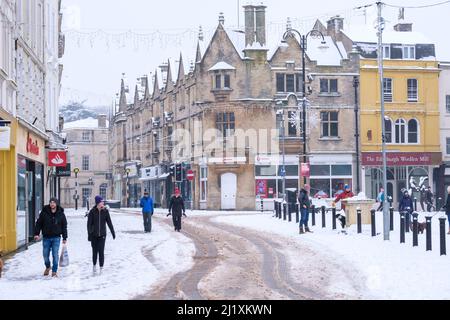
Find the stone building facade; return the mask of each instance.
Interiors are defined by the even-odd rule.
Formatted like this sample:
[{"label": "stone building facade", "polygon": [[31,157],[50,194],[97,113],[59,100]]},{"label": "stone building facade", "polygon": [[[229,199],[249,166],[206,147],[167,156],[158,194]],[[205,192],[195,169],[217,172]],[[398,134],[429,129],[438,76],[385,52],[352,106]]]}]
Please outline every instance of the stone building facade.
[{"label": "stone building facade", "polygon": [[[124,205],[133,205],[146,188],[159,206],[165,207],[175,187],[180,188],[189,207],[212,210],[254,210],[262,199],[266,209],[272,209],[274,198],[282,198],[285,190],[296,190],[301,186],[300,163],[303,159],[303,147],[301,118],[302,88],[302,49],[288,22],[285,40],[282,35],[267,42],[265,26],[265,6],[246,5],[245,10],[245,32],[237,33],[226,28],[223,14],[219,18],[219,24],[210,41],[206,43],[200,30],[195,62],[186,68],[181,54],[177,65],[170,59],[154,73],[153,78],[143,77],[135,89],[133,102],[126,81],[122,80],[121,90],[110,128],[110,145],[113,197],[121,200]],[[334,30],[317,22],[314,29],[322,32],[325,37],[325,45],[313,37],[309,37],[305,63],[307,96],[307,156],[311,166],[313,193],[333,195],[346,183],[352,184],[355,158],[354,127],[354,100],[353,77],[358,75],[359,55],[355,52],[348,52],[328,34]],[[195,175],[192,182],[186,178],[190,170]]]}]

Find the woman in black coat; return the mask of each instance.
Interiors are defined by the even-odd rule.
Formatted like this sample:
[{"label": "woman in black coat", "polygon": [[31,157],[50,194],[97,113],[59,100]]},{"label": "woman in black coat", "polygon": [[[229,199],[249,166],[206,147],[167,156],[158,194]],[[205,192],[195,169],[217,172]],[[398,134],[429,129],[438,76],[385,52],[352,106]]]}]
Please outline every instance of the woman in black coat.
[{"label": "woman in black coat", "polygon": [[176,231],[180,232],[181,228],[181,219],[182,213],[185,217],[186,216],[185,211],[184,201],[180,194],[180,193],[179,189],[175,189],[175,195],[171,197],[169,205],[169,212],[167,216],[168,216],[172,214],[173,222],[175,231]]},{"label": "woman in black coat", "polygon": [[100,269],[101,273],[104,263],[104,252],[106,237],[106,224],[107,224],[112,235],[115,240],[115,233],[113,225],[110,216],[109,211],[105,207],[103,199],[99,196],[95,197],[96,206],[90,210],[88,217],[87,227],[88,235],[88,240],[91,242],[92,250],[93,271],[96,272],[97,257],[99,257]]}]

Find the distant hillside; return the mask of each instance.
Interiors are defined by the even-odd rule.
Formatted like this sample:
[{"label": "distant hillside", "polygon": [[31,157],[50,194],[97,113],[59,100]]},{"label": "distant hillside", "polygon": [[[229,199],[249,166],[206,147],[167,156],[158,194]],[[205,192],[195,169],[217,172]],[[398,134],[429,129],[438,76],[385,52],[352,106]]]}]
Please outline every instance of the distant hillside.
[{"label": "distant hillside", "polygon": [[79,102],[74,101],[60,107],[60,115],[62,115],[65,123],[91,118],[97,118],[98,114],[108,114],[108,106],[103,106],[93,107],[84,105],[85,101]]}]

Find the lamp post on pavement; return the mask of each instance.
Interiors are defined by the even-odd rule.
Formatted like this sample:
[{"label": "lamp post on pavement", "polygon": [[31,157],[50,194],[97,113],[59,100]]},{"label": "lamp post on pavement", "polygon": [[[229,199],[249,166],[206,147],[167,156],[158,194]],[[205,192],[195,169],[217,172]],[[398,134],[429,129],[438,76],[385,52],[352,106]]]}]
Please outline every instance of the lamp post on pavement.
[{"label": "lamp post on pavement", "polygon": [[126,176],[126,205],[128,209],[129,206],[129,175],[131,171],[131,169],[130,168],[126,168],[125,170],[127,178]]},{"label": "lamp post on pavement", "polygon": [[79,199],[78,192],[78,174],[80,170],[80,169],[76,167],[73,171],[74,171],[75,175],[75,193],[74,197],[75,203],[75,209],[77,212],[78,208],[78,197]]},{"label": "lamp post on pavement", "polygon": [[[296,34],[300,37],[300,45],[302,49],[302,109],[303,125],[302,123],[303,153],[303,161],[306,165],[307,161],[307,157],[306,126],[306,80],[305,61],[307,46],[307,41],[309,36],[316,37],[321,37],[322,39],[321,45],[325,45],[325,40],[324,35],[318,30],[314,29],[310,31],[305,35],[301,35],[301,33],[294,29],[290,28],[283,34],[283,41],[286,41],[288,37],[293,36],[292,32]],[[307,180],[306,176],[303,176],[303,183],[306,184]]]},{"label": "lamp post on pavement", "polygon": [[[285,157],[285,133],[284,114],[284,110],[279,108],[276,112],[277,116],[280,116],[280,125],[282,144],[282,166],[281,173],[283,180],[282,179],[283,199],[283,204],[285,203],[286,199],[286,178]],[[282,102],[278,100],[277,105],[278,105],[282,107]]]}]

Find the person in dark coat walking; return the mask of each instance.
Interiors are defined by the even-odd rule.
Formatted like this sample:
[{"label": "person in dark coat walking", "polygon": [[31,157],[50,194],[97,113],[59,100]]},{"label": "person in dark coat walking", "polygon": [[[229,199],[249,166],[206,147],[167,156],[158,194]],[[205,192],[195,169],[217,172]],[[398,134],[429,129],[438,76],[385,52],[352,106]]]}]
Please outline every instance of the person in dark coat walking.
[{"label": "person in dark coat walking", "polygon": [[431,187],[428,186],[426,189],[425,194],[426,201],[427,207],[427,212],[431,212],[431,210],[434,206],[433,205],[433,194],[431,190]]},{"label": "person in dark coat walking", "polygon": [[447,218],[449,225],[449,229],[448,234],[450,234],[450,186],[448,186],[447,189],[447,193],[448,193],[445,207],[445,211],[447,216]]},{"label": "person in dark coat walking", "polygon": [[[298,199],[300,208],[301,216],[299,228],[299,234],[302,234],[306,232],[313,232],[308,228],[308,224],[309,212],[311,204],[310,200],[309,195],[310,186],[306,184],[300,191]],[[305,228],[303,231],[303,227]]]},{"label": "person in dark coat walking", "polygon": [[167,216],[172,215],[173,222],[175,231],[176,231],[180,232],[181,228],[181,217],[183,214],[186,218],[185,210],[184,201],[180,194],[180,190],[179,189],[175,189],[175,195],[172,196],[170,200],[169,208],[169,212]]},{"label": "person in dark coat walking", "polygon": [[140,203],[140,207],[142,207],[142,212],[143,216],[144,226],[145,233],[150,232],[151,232],[152,225],[152,221],[151,221],[153,213],[154,213],[153,200],[150,196],[149,198],[149,194],[146,190],[144,193],[144,197],[141,198]]},{"label": "person in dark coat walking", "polygon": [[93,272],[96,272],[97,257],[99,257],[100,268],[100,272],[102,272],[104,264],[104,253],[106,237],[106,224],[107,224],[114,240],[116,236],[113,225],[111,220],[109,211],[105,207],[104,201],[102,197],[96,195],[95,200],[96,206],[91,209],[88,215],[87,228],[88,235],[88,239],[91,243],[92,249]]},{"label": "person in dark coat walking", "polygon": [[[57,277],[58,265],[58,256],[61,239],[61,234],[63,239],[63,244],[65,244],[67,240],[67,220],[63,208],[58,205],[58,200],[55,198],[51,198],[49,204],[43,207],[35,226],[35,234],[34,238],[37,242],[40,238],[39,236],[42,230],[43,240],[43,255],[46,268],[43,275],[47,277],[52,269],[52,277]],[[52,252],[53,262],[52,268],[50,268],[50,251]]]},{"label": "person in dark coat walking", "polygon": [[413,202],[411,197],[410,196],[408,191],[406,190],[404,193],[402,198],[400,202],[399,208],[399,212],[403,212],[402,211],[406,213],[405,217],[406,221],[407,228],[409,228],[411,221],[410,217],[413,212]]}]

